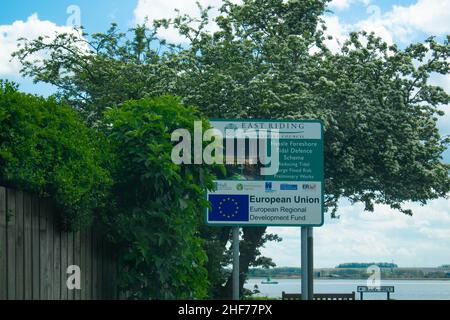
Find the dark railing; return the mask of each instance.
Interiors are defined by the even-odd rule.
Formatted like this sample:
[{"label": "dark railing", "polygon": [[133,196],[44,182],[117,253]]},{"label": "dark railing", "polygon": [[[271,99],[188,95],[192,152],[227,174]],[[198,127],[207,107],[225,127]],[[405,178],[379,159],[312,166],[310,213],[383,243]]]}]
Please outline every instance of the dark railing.
[{"label": "dark railing", "polygon": [[[345,294],[339,293],[319,294],[314,294],[314,300],[355,300],[355,292],[351,292],[353,293]],[[302,296],[301,294],[293,293],[288,293],[282,292],[282,300],[302,300]]]}]

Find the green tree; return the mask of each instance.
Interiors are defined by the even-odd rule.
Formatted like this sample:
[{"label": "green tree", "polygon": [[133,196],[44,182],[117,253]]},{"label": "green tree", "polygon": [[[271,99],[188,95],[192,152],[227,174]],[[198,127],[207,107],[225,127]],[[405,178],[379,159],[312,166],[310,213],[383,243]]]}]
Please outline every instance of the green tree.
[{"label": "green tree", "polygon": [[[152,31],[140,26],[130,30],[133,35],[132,39],[126,34],[119,31],[116,25],[112,24],[110,29],[105,33],[96,33],[89,36],[80,29],[76,32],[58,34],[54,40],[50,42],[49,37],[40,37],[31,42],[25,41],[19,45],[20,50],[14,54],[23,64],[22,75],[33,77],[36,82],[44,82],[52,84],[58,88],[57,96],[64,97],[67,103],[79,111],[90,125],[95,125],[102,117],[103,113],[107,108],[112,107],[131,99],[139,99],[145,96],[159,96],[169,92],[170,84],[176,76],[176,71],[166,64],[165,55],[160,55],[162,51],[168,52],[173,47],[155,37],[156,30]],[[40,60],[34,53],[45,52],[49,54]]]},{"label": "green tree", "polygon": [[[354,203],[363,202],[367,210],[373,210],[375,203],[383,203],[411,215],[402,206],[407,200],[425,204],[428,200],[446,196],[450,188],[447,166],[442,163],[442,153],[448,144],[448,138],[440,137],[436,123],[441,113],[437,106],[449,103],[450,97],[443,89],[429,84],[428,79],[434,73],[449,74],[449,38],[442,44],[431,38],[422,43],[412,44],[403,50],[387,44],[375,35],[364,32],[353,33],[337,54],[329,51],[324,44],[325,27],[321,20],[328,1],[324,0],[245,0],[240,4],[224,1],[217,21],[218,31],[207,32],[208,8],[202,9],[200,22],[186,16],[157,21],[151,31],[141,26],[134,29],[134,40],[128,40],[113,27],[109,32],[91,37],[93,49],[87,52],[76,36],[59,36],[53,43],[40,39],[26,43],[16,55],[24,64],[23,73],[36,79],[57,85],[61,93],[78,109],[92,113],[91,117],[101,118],[101,111],[109,105],[118,105],[130,97],[162,94],[166,92],[181,96],[187,104],[195,105],[208,117],[304,119],[320,119],[325,123],[326,202],[331,214],[335,215],[339,199],[346,197]],[[229,297],[230,277],[221,269],[229,262],[226,247],[230,234],[228,229],[216,230],[205,228],[203,234],[210,259],[208,267],[215,297]],[[275,236],[265,234],[265,228],[244,229],[242,270],[246,271],[249,266],[270,265],[271,261],[260,256],[259,248]],[[190,42],[183,46],[169,45],[156,39],[157,29],[174,25]],[[26,62],[31,53],[50,49],[51,59]],[[149,52],[144,54],[135,48],[146,48]],[[103,83],[112,83],[110,88]]]},{"label": "green tree", "polygon": [[[407,214],[413,213],[401,207],[406,201],[416,201],[425,204],[428,200],[446,196],[450,187],[448,167],[442,163],[442,154],[449,142],[448,138],[440,136],[436,125],[438,116],[444,115],[437,106],[449,104],[450,97],[442,88],[430,85],[428,79],[432,73],[448,74],[450,47],[447,40],[441,45],[431,37],[423,43],[413,44],[403,50],[387,44],[375,35],[364,32],[352,33],[339,52],[334,54],[324,46],[325,30],[320,18],[325,9],[326,1],[247,0],[240,5],[225,0],[217,21],[220,30],[212,34],[201,28],[206,22],[195,28],[188,17],[171,21],[191,42],[191,46],[179,53],[181,71],[176,88],[182,91],[176,92],[211,117],[273,118],[296,119],[320,119],[325,123],[326,205],[335,216],[339,198],[346,197],[354,203],[364,202],[366,210],[372,211],[376,202],[386,204]],[[260,239],[264,238],[264,229],[244,229],[244,238],[254,241],[244,241],[243,270],[255,263]],[[230,288],[231,276],[225,287]],[[222,292],[229,296],[230,289]]]},{"label": "green tree", "polygon": [[100,143],[102,138],[91,129],[87,127],[77,113],[71,108],[53,98],[47,99],[19,92],[14,84],[0,80],[0,185],[11,187],[34,193],[42,197],[51,197],[59,208],[61,213],[60,220],[67,229],[78,229],[90,224],[94,216],[94,212],[104,207],[111,181],[109,174],[104,168],[104,162],[105,154],[102,150]]}]

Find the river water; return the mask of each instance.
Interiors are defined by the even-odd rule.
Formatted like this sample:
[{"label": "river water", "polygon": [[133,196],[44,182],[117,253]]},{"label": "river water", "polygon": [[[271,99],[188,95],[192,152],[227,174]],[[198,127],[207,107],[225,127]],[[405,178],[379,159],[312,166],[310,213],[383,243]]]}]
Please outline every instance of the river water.
[{"label": "river water", "polygon": [[[381,286],[395,286],[395,293],[390,294],[392,299],[401,300],[450,300],[450,281],[442,280],[382,280]],[[273,281],[278,281],[278,284],[260,284],[265,279],[253,278],[248,280],[245,286],[248,289],[252,290],[256,284],[260,292],[259,296],[274,298],[281,298],[282,292],[291,293],[300,293],[301,289],[301,279],[273,279]],[[315,293],[350,293],[357,290],[357,285],[367,285],[366,280],[316,279],[314,282],[314,289]],[[386,293],[364,293],[364,300],[386,300]],[[355,293],[358,300],[359,298],[359,293]]]}]

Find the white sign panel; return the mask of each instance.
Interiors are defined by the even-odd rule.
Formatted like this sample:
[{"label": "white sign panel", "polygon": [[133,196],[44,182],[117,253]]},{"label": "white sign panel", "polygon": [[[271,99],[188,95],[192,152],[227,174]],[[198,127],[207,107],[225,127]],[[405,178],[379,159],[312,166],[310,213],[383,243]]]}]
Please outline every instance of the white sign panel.
[{"label": "white sign panel", "polygon": [[[207,211],[207,221],[208,225],[230,226],[322,226],[324,221],[324,135],[323,126],[320,121],[312,120],[255,120],[217,119],[211,121],[212,126],[220,131],[230,145],[230,154],[225,159],[232,158],[231,165],[227,168],[228,180],[222,180],[216,181],[216,188],[207,195],[210,206]],[[234,148],[234,132],[252,132],[257,134],[249,135],[249,151],[245,150],[245,143],[239,144],[244,150],[240,150],[236,140],[237,152]],[[268,146],[261,147],[259,143],[264,142],[264,137],[259,137],[262,132],[276,132],[275,139],[270,140],[270,161],[264,161],[269,159],[264,151],[261,157],[260,150],[269,150]],[[241,159],[239,155],[246,157],[251,154],[252,148],[251,139],[258,139],[258,156],[253,158],[249,157],[249,161],[236,162],[237,166],[233,167],[235,152],[237,160]],[[257,144],[253,144],[253,152]]]},{"label": "white sign panel", "polygon": [[322,182],[262,181],[226,181],[222,180],[216,182],[216,191],[208,194],[208,199],[212,205],[207,215],[208,224],[212,225],[269,226],[321,226],[323,222],[323,211]]}]

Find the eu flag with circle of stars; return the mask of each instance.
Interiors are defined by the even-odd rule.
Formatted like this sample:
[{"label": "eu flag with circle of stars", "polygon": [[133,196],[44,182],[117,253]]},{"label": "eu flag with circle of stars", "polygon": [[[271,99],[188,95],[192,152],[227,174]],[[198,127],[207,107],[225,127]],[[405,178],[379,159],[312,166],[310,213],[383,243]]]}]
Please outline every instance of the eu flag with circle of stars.
[{"label": "eu flag with circle of stars", "polygon": [[211,208],[209,211],[208,221],[213,222],[217,221],[224,222],[249,221],[249,195],[209,195],[208,199],[211,204]]}]

